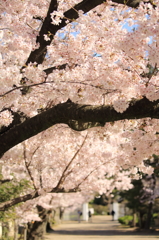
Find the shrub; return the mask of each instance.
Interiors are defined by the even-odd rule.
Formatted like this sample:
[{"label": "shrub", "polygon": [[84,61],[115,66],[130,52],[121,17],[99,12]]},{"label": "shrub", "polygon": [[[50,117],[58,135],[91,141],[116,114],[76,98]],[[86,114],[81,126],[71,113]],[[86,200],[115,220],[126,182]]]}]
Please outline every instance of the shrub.
[{"label": "shrub", "polygon": [[128,225],[132,222],[133,218],[134,217],[130,215],[126,215],[126,216],[121,217],[118,219],[119,223],[126,225]]}]

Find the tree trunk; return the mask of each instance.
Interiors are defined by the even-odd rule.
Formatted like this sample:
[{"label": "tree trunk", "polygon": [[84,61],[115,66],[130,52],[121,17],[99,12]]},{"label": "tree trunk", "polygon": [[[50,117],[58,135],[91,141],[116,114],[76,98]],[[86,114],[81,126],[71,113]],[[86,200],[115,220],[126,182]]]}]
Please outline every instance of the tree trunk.
[{"label": "tree trunk", "polygon": [[9,226],[8,222],[2,222],[2,239],[7,239],[10,237],[8,236],[9,230]]},{"label": "tree trunk", "polygon": [[53,208],[50,212],[47,224],[46,225],[46,232],[51,232],[55,230],[53,229],[52,226],[55,222],[55,218],[56,210],[54,209]]},{"label": "tree trunk", "polygon": [[46,225],[48,221],[50,212],[50,210],[47,210],[42,207],[38,205],[37,207],[39,215],[39,216],[41,219],[41,221],[37,221],[30,223],[28,223],[27,236],[27,240],[40,240],[44,239],[44,235],[46,232]]},{"label": "tree trunk", "polygon": [[64,211],[65,209],[61,207],[59,207],[59,217],[62,222]]},{"label": "tree trunk", "polygon": [[138,219],[138,224],[139,228],[142,228],[142,216],[140,212],[137,213]]},{"label": "tree trunk", "polygon": [[18,224],[16,218],[14,221],[14,240],[18,240]]},{"label": "tree trunk", "polygon": [[137,218],[136,214],[136,210],[135,209],[133,213],[133,217],[132,226],[135,227],[136,227],[136,218]]},{"label": "tree trunk", "polygon": [[[152,200],[149,204],[148,208],[147,217],[145,225],[145,229],[150,229],[152,217],[153,211],[153,204]],[[152,174],[152,178],[153,180],[151,188],[153,191],[153,195],[155,190],[156,184],[156,178],[155,174]]]},{"label": "tree trunk", "polygon": [[43,231],[43,222],[37,221],[33,222],[35,223],[28,223],[27,238],[27,240],[41,240],[43,236],[44,232]]},{"label": "tree trunk", "polygon": [[151,201],[148,208],[147,219],[145,225],[145,229],[150,229],[152,216],[152,210],[153,204]]}]

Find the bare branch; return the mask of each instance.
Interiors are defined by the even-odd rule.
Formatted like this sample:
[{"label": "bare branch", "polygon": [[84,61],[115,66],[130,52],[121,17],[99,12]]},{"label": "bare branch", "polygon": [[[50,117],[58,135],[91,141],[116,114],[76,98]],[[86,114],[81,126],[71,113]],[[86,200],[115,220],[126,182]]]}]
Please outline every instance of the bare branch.
[{"label": "bare branch", "polygon": [[40,187],[43,188],[42,173],[40,170],[39,172],[40,178],[39,176],[40,180]]},{"label": "bare branch", "polygon": [[80,147],[76,152],[68,164],[64,170],[60,179],[56,187],[55,188],[55,189],[61,187],[61,186],[65,180],[66,178],[72,171],[67,172],[72,163],[82,148],[85,142],[88,135],[87,133]]},{"label": "bare branch", "polygon": [[78,189],[82,184],[84,182],[89,178],[89,176],[102,166],[107,164],[113,160],[115,159],[110,159],[112,160],[107,161],[103,163],[102,163],[95,168],[86,175],[80,183],[76,186],[77,188]]},{"label": "bare branch", "polygon": [[29,168],[30,163],[27,162],[26,149],[26,145],[24,141],[23,148],[24,146],[24,151],[23,152],[25,165],[26,169],[31,180],[35,190],[38,191],[38,190],[34,182],[34,179],[31,172]]}]

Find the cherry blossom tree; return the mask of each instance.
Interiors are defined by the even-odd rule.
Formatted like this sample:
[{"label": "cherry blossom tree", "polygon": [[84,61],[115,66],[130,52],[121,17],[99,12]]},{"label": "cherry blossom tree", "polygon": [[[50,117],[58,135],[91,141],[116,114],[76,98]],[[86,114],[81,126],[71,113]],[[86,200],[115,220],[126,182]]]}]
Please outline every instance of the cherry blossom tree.
[{"label": "cherry blossom tree", "polygon": [[54,219],[55,222],[55,215],[58,209],[64,209],[68,208],[71,210],[76,210],[81,207],[82,204],[89,201],[91,196],[90,195],[89,197],[87,193],[83,193],[80,192],[76,193],[51,193],[36,199],[27,201],[26,203],[18,207],[16,207],[16,211],[19,224],[22,223],[20,224],[28,223],[27,239],[35,239],[34,236],[42,237],[46,231],[47,227],[48,223],[51,230],[53,228],[52,224],[50,224],[50,220]]},{"label": "cherry blossom tree", "polygon": [[[17,207],[16,206],[17,217],[21,223],[28,223],[28,239],[37,239],[33,236],[42,236],[44,232],[44,227],[49,219],[49,215],[53,208],[70,206],[75,207],[79,204],[87,200],[96,193],[100,194],[104,193],[108,195],[116,188],[119,190],[126,190],[132,187],[131,183],[130,174],[134,174],[134,169],[127,171],[123,171],[118,164],[118,154],[116,155],[115,147],[107,142],[98,140],[103,136],[98,133],[96,134],[96,138],[93,139],[94,132],[72,132],[72,130],[64,125],[59,127],[53,127],[13,148],[4,155],[3,160],[2,173],[5,178],[9,179],[11,174],[15,176],[17,180],[22,181],[22,179],[26,179],[30,184],[30,188],[26,190],[26,194],[19,194],[19,196],[8,201],[1,202],[0,207],[0,211],[5,211],[10,207],[23,202],[27,202]],[[114,149],[114,155],[112,155],[110,151]],[[100,146],[101,152],[96,152]],[[30,223],[33,219],[34,223]],[[107,153],[104,152],[107,148]],[[55,137],[51,138],[53,134]],[[92,145],[92,139],[94,143]]]},{"label": "cherry blossom tree", "polygon": [[[71,184],[78,171],[79,175],[75,182],[76,186],[81,187],[96,182],[96,192],[98,187],[97,175],[103,176],[104,171],[113,174],[123,169],[135,168],[131,171],[137,172],[137,165],[141,170],[151,173],[151,169],[144,166],[142,161],[153,154],[158,154],[159,110],[158,71],[158,14],[158,1],[128,1],[116,0],[112,1],[90,0],[49,1],[43,0],[39,2],[28,0],[24,2],[19,0],[7,1],[3,0],[0,4],[1,19],[0,32],[0,66],[1,70],[0,79],[0,102],[1,106],[0,117],[0,151],[1,161],[4,165],[4,176],[11,171],[9,165],[24,177],[24,160],[28,175],[31,174],[30,161],[35,172],[34,192],[13,200],[12,204],[40,196],[41,179],[45,179],[47,192],[52,191],[74,191],[75,187]],[[57,152],[64,156],[62,150],[69,150],[68,159],[73,160],[67,170],[70,171],[75,159],[80,161],[75,163],[76,167],[73,175],[64,176],[60,174],[65,173],[66,164],[62,156],[56,163],[51,161],[52,156],[56,157]],[[53,165],[53,170],[58,166],[60,170],[59,174],[65,182],[65,189],[59,187],[56,178],[52,189],[47,178],[48,169]],[[72,152],[76,155],[80,147],[76,143],[72,151],[72,146],[76,138],[80,144],[88,133],[87,141],[75,158],[71,157]],[[80,171],[85,174],[86,181],[80,181]],[[100,185],[99,192],[103,191]],[[129,26],[129,31],[125,26]]]},{"label": "cherry blossom tree", "polygon": [[[126,173],[127,168],[131,174],[137,174],[138,168],[145,173],[152,173],[152,169],[144,166],[143,160],[151,157],[154,153],[158,155],[159,112],[158,55],[158,41],[159,37],[158,22],[158,1],[115,0],[111,1],[92,0],[44,0],[38,1],[2,0],[0,4],[1,21],[0,26],[0,145],[1,166],[3,164],[2,172],[5,179],[9,179],[10,174],[14,173],[19,180],[26,179],[32,184],[33,190],[28,189],[25,194],[11,200],[0,205],[1,211],[18,203],[31,200],[25,204],[30,207],[32,199],[45,197],[46,204],[43,208],[47,209],[47,194],[69,193],[78,191],[90,193],[110,193],[114,187],[121,188],[130,188],[130,182]],[[35,218],[38,222],[39,216],[35,213],[27,213],[28,220]],[[115,179],[108,180],[113,175]],[[24,204],[22,210],[26,209]],[[42,203],[38,205],[42,207]]]},{"label": "cherry blossom tree", "polygon": [[[1,26],[0,30],[1,38],[1,58],[0,62],[1,72],[1,110],[0,117],[1,123],[0,152],[1,156],[12,147],[23,141],[56,124],[66,124],[72,129],[80,131],[96,126],[107,126],[107,122],[137,119],[140,127],[144,119],[149,119],[149,123],[145,127],[153,128],[153,140],[157,141],[158,111],[158,38],[158,3],[133,1],[126,1],[118,0],[105,2],[100,0],[92,1],[88,0],[78,1],[73,0],[65,1],[37,1],[3,1],[0,6],[1,16]],[[130,27],[137,23],[136,28],[129,31],[124,27],[124,23]],[[143,129],[143,134],[147,135],[147,130]]]},{"label": "cherry blossom tree", "polygon": [[[87,194],[91,195],[95,192],[101,194],[105,193],[110,194],[116,186],[117,189],[129,189],[131,185],[130,173],[135,174],[134,168],[130,170],[122,172],[122,169],[118,163],[119,157],[116,146],[114,148],[111,140],[109,144],[107,141],[100,141],[101,136],[98,132],[94,136],[94,131],[88,133],[84,132],[82,133],[74,132],[69,128],[64,126],[54,127],[15,147],[6,153],[3,158],[2,175],[9,179],[12,173],[20,182],[23,178],[29,181],[33,189],[18,197],[4,202],[0,204],[0,209],[3,210],[18,203],[27,201],[48,193],[73,193],[78,191],[83,192],[87,191]],[[145,170],[152,171],[143,166],[142,166]],[[100,146],[101,151],[97,152]],[[53,134],[55,138],[51,138]],[[114,150],[114,154],[110,153]],[[125,168],[129,168],[126,165]]]}]

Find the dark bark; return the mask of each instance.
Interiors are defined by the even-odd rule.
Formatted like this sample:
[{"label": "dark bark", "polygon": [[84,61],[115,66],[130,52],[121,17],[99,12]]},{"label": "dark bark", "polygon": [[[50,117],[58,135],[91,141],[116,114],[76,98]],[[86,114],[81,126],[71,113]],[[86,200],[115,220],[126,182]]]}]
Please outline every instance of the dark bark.
[{"label": "dark bark", "polygon": [[47,75],[48,75],[53,72],[53,71],[57,69],[60,70],[66,69],[67,65],[68,66],[67,62],[66,64],[62,64],[62,65],[56,67],[56,66],[48,68],[44,70],[43,70],[46,74]]},{"label": "dark bark", "polygon": [[3,184],[7,182],[11,182],[13,180],[9,179],[3,179],[5,180],[0,180],[0,184]]},{"label": "dark bark", "polygon": [[145,226],[144,228],[148,230],[149,229],[150,229],[152,219],[152,215],[153,211],[152,213],[153,204],[154,203],[150,202],[148,208],[147,217],[146,221]]},{"label": "dark bark", "polygon": [[51,226],[50,222],[48,221],[46,225],[46,232],[53,232],[54,231]]},{"label": "dark bark", "polygon": [[[57,31],[59,27],[55,25],[51,24],[51,18],[50,13],[57,10],[58,4],[57,5],[57,0],[52,0],[49,7],[46,18],[45,19],[42,26],[38,36],[36,42],[40,44],[40,47],[37,49],[31,52],[31,53],[26,63],[27,66],[30,62],[34,63],[35,62],[38,64],[42,63],[46,54],[47,50],[46,46],[50,45],[51,41],[52,41],[53,37]],[[48,34],[49,32],[53,35],[50,35],[50,41],[45,41],[44,38],[44,34]],[[52,30],[51,28],[52,26]]]},{"label": "dark bark", "polygon": [[54,225],[55,221],[56,210],[54,209],[52,209],[50,215],[49,214],[49,219],[46,226],[46,232],[48,232],[49,233],[54,231],[53,227],[51,226]]},{"label": "dark bark", "polygon": [[46,232],[46,225],[49,219],[49,215],[51,211],[49,210],[47,210],[41,206],[37,205],[37,208],[39,216],[41,219],[41,221],[35,221],[31,223],[28,223],[27,234],[27,240],[39,240],[44,239],[43,237]]},{"label": "dark bark", "polygon": [[144,228],[145,222],[144,223],[143,217],[144,213],[141,211],[139,211],[138,216],[139,227],[140,229]]},{"label": "dark bark", "polygon": [[62,220],[63,219],[63,215],[65,210],[63,207],[59,207],[59,219]]},{"label": "dark bark", "polygon": [[[148,206],[147,218],[146,221],[145,225],[145,229],[150,229],[153,215],[153,202],[151,201]],[[152,183],[151,189],[153,190],[153,194],[154,194],[156,186],[156,179],[155,174],[152,174],[151,176],[153,180],[153,185]]]},{"label": "dark bark", "polygon": [[56,124],[62,123],[66,124],[71,128],[78,131],[82,131],[91,127],[98,126],[104,126],[105,123],[110,122],[127,119],[129,120],[131,119],[154,118],[159,119],[159,100],[152,102],[145,98],[138,100],[132,100],[129,105],[128,109],[124,113],[119,113],[115,111],[112,105],[101,105],[97,106],[87,105],[83,105],[75,103],[69,100],[65,103],[61,103],[35,116],[12,128],[4,133],[0,135],[0,156],[4,156],[2,155],[11,148],[31,137],[36,135],[41,132]]}]

